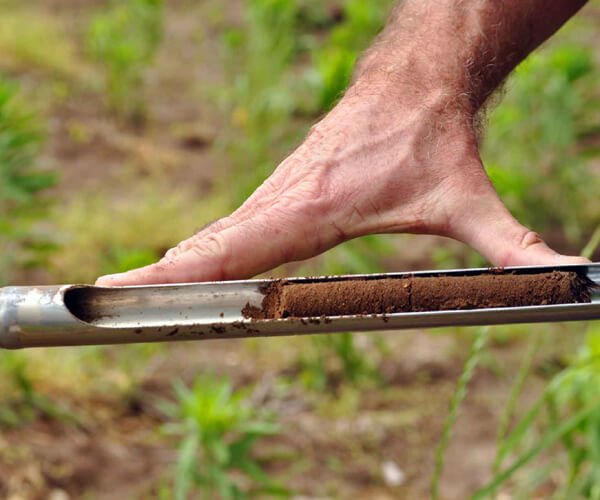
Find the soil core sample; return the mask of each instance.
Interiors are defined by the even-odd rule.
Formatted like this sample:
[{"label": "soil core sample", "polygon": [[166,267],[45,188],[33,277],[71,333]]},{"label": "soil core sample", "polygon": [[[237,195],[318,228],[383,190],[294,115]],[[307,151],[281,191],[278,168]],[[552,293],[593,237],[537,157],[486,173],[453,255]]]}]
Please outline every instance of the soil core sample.
[{"label": "soil core sample", "polygon": [[454,277],[433,277],[415,278],[412,282],[411,292],[413,311],[425,311],[527,306],[590,302],[589,288],[585,279],[573,272],[555,272],[532,274],[487,274],[476,276]]},{"label": "soil core sample", "polygon": [[277,281],[270,284],[262,291],[265,295],[260,309],[247,305],[242,312],[245,317],[256,319],[304,318],[328,316],[389,314],[394,313],[528,306],[590,302],[591,281],[575,272],[553,271],[535,274],[489,273],[471,276],[414,277],[362,279],[300,283]]}]

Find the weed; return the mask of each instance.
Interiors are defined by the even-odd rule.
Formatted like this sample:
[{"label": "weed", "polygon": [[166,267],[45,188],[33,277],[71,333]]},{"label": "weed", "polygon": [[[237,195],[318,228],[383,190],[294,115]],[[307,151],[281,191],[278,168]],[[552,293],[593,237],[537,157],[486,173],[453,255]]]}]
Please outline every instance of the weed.
[{"label": "weed", "polygon": [[520,66],[508,84],[508,92],[501,106],[492,112],[484,146],[484,156],[488,173],[504,200],[519,219],[540,231],[552,227],[561,227],[570,241],[580,244],[583,233],[593,230],[600,215],[600,208],[593,182],[580,182],[584,178],[593,178],[596,174],[590,168],[590,159],[595,153],[581,149],[581,140],[586,134],[588,118],[599,105],[595,95],[597,84],[592,54],[589,49],[568,45],[558,45],[532,55]]},{"label": "weed", "polygon": [[462,403],[468,392],[468,385],[472,378],[476,368],[480,360],[488,338],[488,328],[484,327],[479,329],[474,340],[468,357],[465,362],[463,370],[458,381],[453,395],[451,401],[448,414],[445,420],[442,436],[435,451],[435,467],[431,482],[431,496],[432,500],[437,500],[439,497],[439,486],[445,461],[446,452],[452,436],[452,432],[458,416],[458,412]]},{"label": "weed", "polygon": [[[495,493],[500,487],[551,446],[562,444],[564,455],[553,454],[558,458],[543,466],[526,470],[529,481],[519,486],[515,486],[516,491],[529,496],[540,483],[552,476],[558,480],[556,498],[595,498],[600,468],[600,455],[597,450],[597,430],[600,426],[600,402],[596,389],[599,379],[600,341],[599,329],[591,327],[587,338],[586,345],[573,365],[557,375],[546,387],[543,393],[517,423],[512,431],[499,446],[495,463],[500,466],[510,454],[516,457],[508,467],[496,473],[490,482],[476,493],[474,498],[484,498]],[[540,420],[545,408],[548,418],[540,433],[531,439],[536,421]],[[525,451],[519,451],[525,445]]]},{"label": "weed", "polygon": [[19,99],[17,85],[0,76],[0,240],[3,249],[0,258],[0,280],[6,280],[8,276],[3,276],[18,256],[21,264],[31,259],[32,255],[24,257],[22,252],[44,250],[43,240],[33,232],[33,226],[44,214],[46,206],[39,195],[43,190],[56,182],[56,176],[52,173],[41,169],[36,163],[43,139],[43,132],[35,115]]},{"label": "weed", "polygon": [[156,260],[172,245],[190,235],[190,228],[199,227],[215,219],[226,210],[226,201],[214,195],[199,202],[194,191],[180,188],[174,190],[168,185],[158,190],[154,184],[138,180],[121,197],[95,193],[83,193],[67,205],[52,213],[52,217],[59,240],[63,245],[60,252],[55,253],[49,261],[55,278],[65,282],[90,282],[101,274],[117,272]]},{"label": "weed", "polygon": [[50,76],[72,81],[85,83],[90,79],[90,70],[78,55],[75,41],[70,39],[64,26],[59,18],[52,16],[47,12],[41,15],[29,6],[10,4],[0,2],[0,16],[2,20],[0,27],[0,67],[5,68],[10,71],[29,72],[33,71],[42,72]]},{"label": "weed", "polygon": [[234,390],[230,382],[209,377],[199,377],[190,389],[179,382],[174,387],[178,404],[167,403],[163,405],[166,413],[176,421],[166,425],[165,430],[181,437],[180,451],[175,482],[175,497],[184,500],[198,489],[205,498],[241,499],[250,495],[286,492],[272,481],[252,454],[254,445],[261,439],[274,434],[278,431],[271,418],[249,404],[245,392]]},{"label": "weed", "polygon": [[[232,118],[233,132],[225,141],[226,151],[233,161],[234,174],[236,178],[235,186],[228,185],[228,189],[232,189],[232,206],[239,206],[270,173],[277,158],[298,137],[297,132],[291,133],[289,120],[295,107],[294,86],[289,70],[298,44],[295,35],[295,22],[298,10],[298,3],[285,0],[252,0],[246,3],[243,29],[232,29],[223,35],[227,74],[232,85],[220,94],[221,99]],[[281,151],[276,151],[275,144],[280,144]]]},{"label": "weed", "polygon": [[[75,423],[79,420],[72,412],[53,402],[44,395],[37,392],[29,371],[28,359],[23,352],[1,352],[0,359],[5,399],[0,407],[0,426],[14,427],[28,423],[39,417],[43,417],[69,423]],[[6,396],[14,392],[12,397]]]},{"label": "weed", "polygon": [[104,88],[111,107],[120,117],[128,119],[135,123],[143,123],[146,117],[146,108],[142,91],[145,71],[154,59],[162,36],[163,0],[128,0],[121,2],[113,2],[107,11],[96,14],[91,23],[87,37],[88,50],[91,55],[102,68],[104,73]]},{"label": "weed", "polygon": [[321,46],[316,47],[312,54],[313,69],[309,71],[317,100],[315,113],[322,113],[333,107],[350,82],[353,70],[359,55],[368,45],[376,34],[383,28],[387,12],[392,2],[388,1],[372,3],[359,0],[347,0],[343,6],[342,21],[332,29],[325,43]]},{"label": "weed", "polygon": [[[540,453],[572,433],[576,433],[581,427],[585,427],[590,418],[595,422],[597,428],[597,420],[600,413],[600,399],[596,399],[578,411],[572,416],[556,426],[549,429],[549,431],[540,438],[538,442],[515,460],[512,465],[495,476],[492,481],[475,493],[473,499],[482,499],[491,495],[517,471],[521,469],[536,457],[540,455]],[[577,493],[584,493],[585,497],[598,498],[598,471],[593,469],[591,478],[576,485],[583,491]],[[574,496],[568,495],[563,498],[574,498]]]},{"label": "weed", "polygon": [[[351,384],[356,386],[371,382],[382,382],[377,366],[376,359],[372,354],[372,347],[381,352],[386,348],[382,339],[362,338],[364,345],[359,346],[356,337],[348,332],[324,335],[316,335],[310,338],[310,346],[306,346],[299,359],[300,373],[300,379],[305,387],[321,392],[342,385]],[[366,349],[367,345],[370,349]]]},{"label": "weed", "polygon": [[[541,344],[542,337],[540,332],[532,332],[528,343],[528,347],[518,371],[509,396],[499,421],[496,443],[499,450],[509,429],[513,417],[521,394],[527,378],[530,374],[535,355]],[[500,466],[501,458],[497,456],[493,465],[493,473],[497,474]]]}]

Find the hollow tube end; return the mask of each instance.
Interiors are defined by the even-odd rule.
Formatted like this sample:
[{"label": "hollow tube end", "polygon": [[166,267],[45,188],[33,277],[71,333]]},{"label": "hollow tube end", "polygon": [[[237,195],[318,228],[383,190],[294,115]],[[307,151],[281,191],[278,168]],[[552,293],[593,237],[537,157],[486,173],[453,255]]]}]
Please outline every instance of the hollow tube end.
[{"label": "hollow tube end", "polygon": [[4,288],[6,289],[0,289],[0,348],[9,349],[16,349],[20,347],[19,338],[19,333],[20,329],[16,323],[16,306],[11,299],[12,295],[10,289]]}]

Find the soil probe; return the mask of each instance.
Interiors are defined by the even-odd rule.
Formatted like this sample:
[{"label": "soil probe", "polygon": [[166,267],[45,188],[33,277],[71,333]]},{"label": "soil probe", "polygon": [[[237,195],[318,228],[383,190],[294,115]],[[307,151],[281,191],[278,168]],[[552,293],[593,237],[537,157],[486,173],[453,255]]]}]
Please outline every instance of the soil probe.
[{"label": "soil probe", "polygon": [[355,331],[396,330],[414,328],[564,321],[600,319],[600,263],[585,265],[514,267],[501,270],[475,269],[306,278],[288,278],[285,284],[332,283],[351,280],[403,279],[427,277],[453,277],[506,274],[515,275],[532,275],[559,271],[576,273],[590,285],[589,302],[470,309],[345,315],[338,316],[288,317],[277,319],[250,319],[241,311],[260,310],[267,289],[278,280],[258,280],[105,288],[87,285],[17,286],[0,289],[0,347],[12,349],[30,347],[63,346],[258,337]]}]

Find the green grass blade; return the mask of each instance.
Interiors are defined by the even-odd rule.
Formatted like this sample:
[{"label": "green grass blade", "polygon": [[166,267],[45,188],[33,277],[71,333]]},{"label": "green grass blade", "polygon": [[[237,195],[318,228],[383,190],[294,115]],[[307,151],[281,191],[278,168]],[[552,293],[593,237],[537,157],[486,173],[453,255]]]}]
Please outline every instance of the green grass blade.
[{"label": "green grass blade", "polygon": [[457,419],[459,408],[467,393],[468,385],[474,374],[475,369],[481,357],[481,354],[488,338],[488,328],[481,328],[478,332],[474,341],[460,377],[451,401],[448,415],[445,421],[443,432],[435,453],[435,467],[431,482],[431,496],[432,500],[439,500],[439,487],[445,459],[446,452],[451,439],[453,429]]},{"label": "green grass blade", "polygon": [[528,347],[514,382],[506,405],[500,418],[496,440],[497,446],[497,452],[493,466],[494,475],[500,470],[503,458],[499,452],[507,433],[526,380],[530,372],[535,354],[540,347],[542,336],[538,331],[530,337]]},{"label": "green grass blade", "polygon": [[591,259],[595,251],[600,244],[600,224],[594,232],[588,242],[582,250],[581,255],[589,259]]},{"label": "green grass blade", "polygon": [[600,408],[600,401],[596,400],[591,404],[585,407],[562,424],[544,435],[538,443],[514,461],[512,465],[497,475],[486,485],[475,493],[472,498],[474,500],[480,500],[492,494],[518,470],[537,456],[543,451],[554,444],[565,435],[570,432],[595,411]]}]

